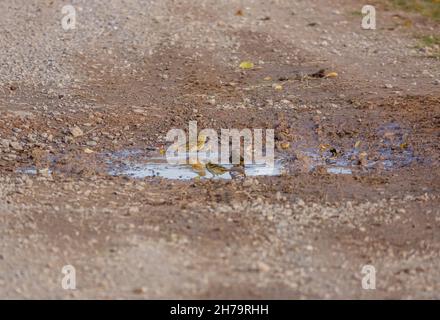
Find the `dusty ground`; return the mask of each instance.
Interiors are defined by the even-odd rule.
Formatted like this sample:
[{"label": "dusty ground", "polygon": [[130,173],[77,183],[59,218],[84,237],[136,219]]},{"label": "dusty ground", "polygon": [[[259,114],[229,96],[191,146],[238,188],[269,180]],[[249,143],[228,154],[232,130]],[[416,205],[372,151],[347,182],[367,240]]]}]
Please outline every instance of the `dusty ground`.
[{"label": "dusty ground", "polygon": [[[61,27],[63,1],[38,0],[0,1],[0,298],[408,298],[440,298],[440,139],[440,61],[431,54],[437,49],[418,47],[419,36],[440,34],[440,26],[414,14],[386,10],[378,3],[378,29],[370,32],[360,28],[362,1],[296,1],[284,0],[262,1],[163,1],[71,1],[77,9],[77,29],[65,32]],[[278,148],[277,154],[286,160],[287,173],[282,176],[221,180],[200,180],[182,181],[157,178],[134,179],[110,176],[106,171],[104,153],[130,149],[159,151],[169,128],[186,128],[189,120],[197,120],[200,128],[275,128],[277,143],[289,142],[289,149]],[[62,290],[62,266],[69,264],[76,268],[77,291]],[[376,268],[376,290],[361,289],[362,266],[369,264]],[[326,170],[332,161],[350,157],[351,175],[329,174]],[[307,78],[320,69],[339,73],[337,78]],[[254,70],[240,70],[238,65],[246,59],[255,62]],[[21,174],[19,169],[34,166],[41,171],[38,175]],[[320,154],[321,163],[309,155],[310,149]],[[83,134],[75,138],[71,131],[77,125]]]}]

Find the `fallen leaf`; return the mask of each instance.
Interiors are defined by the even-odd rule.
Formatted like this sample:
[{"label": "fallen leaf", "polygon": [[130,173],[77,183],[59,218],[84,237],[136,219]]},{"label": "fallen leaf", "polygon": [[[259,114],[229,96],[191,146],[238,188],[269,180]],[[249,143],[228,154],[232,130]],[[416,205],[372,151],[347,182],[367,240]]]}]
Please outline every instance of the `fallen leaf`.
[{"label": "fallen leaf", "polygon": [[360,144],[361,146],[361,141],[357,141],[354,146],[355,148],[359,148]]},{"label": "fallen leaf", "polygon": [[338,73],[334,72],[329,72],[331,73],[326,74],[325,78],[333,78],[338,77]]},{"label": "fallen leaf", "polygon": [[84,153],[89,154],[94,153],[94,151],[88,148],[85,148],[84,151]]},{"label": "fallen leaf", "polygon": [[243,12],[242,9],[240,9],[236,11],[235,15],[238,16],[243,16]]},{"label": "fallen leaf", "polygon": [[407,149],[408,147],[408,143],[406,142],[404,142],[400,144],[400,148],[403,149]]},{"label": "fallen leaf", "polygon": [[403,24],[405,26],[403,27],[409,28],[413,26],[413,22],[409,19],[408,19],[406,20],[405,20]]},{"label": "fallen leaf", "polygon": [[251,69],[254,67],[254,63],[250,61],[244,61],[242,62],[241,62],[239,66],[242,69],[246,69],[244,70]]},{"label": "fallen leaf", "polygon": [[275,85],[273,86],[275,90],[281,91],[283,88],[283,86],[278,84],[279,85]]}]

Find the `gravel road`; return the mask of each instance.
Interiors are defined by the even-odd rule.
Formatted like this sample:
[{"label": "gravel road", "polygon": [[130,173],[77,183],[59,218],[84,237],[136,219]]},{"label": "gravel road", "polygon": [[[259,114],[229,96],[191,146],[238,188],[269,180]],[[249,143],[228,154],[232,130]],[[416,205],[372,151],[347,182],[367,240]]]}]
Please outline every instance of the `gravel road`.
[{"label": "gravel road", "polygon": [[[0,298],[99,299],[132,298],[319,299],[352,298],[425,299],[440,298],[440,43],[434,43],[440,33],[440,25],[415,13],[398,11],[376,0],[377,30],[361,29],[363,1],[336,0],[203,0],[116,0],[112,1],[0,0]],[[283,160],[283,175],[189,180],[131,176],[117,173],[122,168],[140,168],[164,150],[166,133],[173,128],[187,129],[189,121],[197,121],[199,128],[262,128],[275,130],[276,156]],[[76,272],[76,290],[63,289],[63,266],[72,265]],[[63,30],[63,6],[71,4],[76,12],[75,29]],[[366,276],[372,284],[371,270],[375,270],[375,289],[364,289]],[[254,63],[251,69],[239,68],[244,60]]]}]

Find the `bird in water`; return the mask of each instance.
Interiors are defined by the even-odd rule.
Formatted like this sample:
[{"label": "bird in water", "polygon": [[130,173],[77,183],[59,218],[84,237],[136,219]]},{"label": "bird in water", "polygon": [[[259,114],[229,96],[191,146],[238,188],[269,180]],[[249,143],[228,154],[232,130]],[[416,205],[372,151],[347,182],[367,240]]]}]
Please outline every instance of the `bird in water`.
[{"label": "bird in water", "polygon": [[203,177],[206,176],[206,167],[203,163],[197,162],[191,166],[193,171],[199,175],[199,177]]},{"label": "bird in water", "polygon": [[213,176],[217,176],[222,175],[229,171],[228,169],[220,165],[211,163],[212,162],[208,162],[206,165],[206,168]]}]

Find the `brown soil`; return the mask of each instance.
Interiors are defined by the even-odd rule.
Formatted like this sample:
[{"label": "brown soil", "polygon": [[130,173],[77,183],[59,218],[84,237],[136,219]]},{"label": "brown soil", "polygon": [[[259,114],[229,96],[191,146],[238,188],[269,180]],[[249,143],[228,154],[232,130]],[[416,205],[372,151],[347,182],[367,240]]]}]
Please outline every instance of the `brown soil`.
[{"label": "brown soil", "polygon": [[[0,89],[0,138],[10,142],[0,148],[0,298],[419,298],[440,298],[440,167],[440,86],[434,83],[440,72],[440,62],[415,49],[414,33],[440,32],[438,24],[400,12],[414,21],[410,31],[400,25],[391,11],[379,11],[379,30],[366,32],[359,27],[361,18],[350,14],[362,4],[345,1],[276,1],[268,3],[212,1],[203,6],[191,1],[166,1],[151,8],[159,21],[148,25],[154,45],[146,47],[140,34],[127,44],[110,31],[92,43],[83,43],[65,58],[75,80],[59,87],[34,81],[11,80]],[[165,134],[172,128],[186,129],[190,120],[197,120],[199,128],[275,128],[278,156],[284,158],[287,171],[283,176],[220,180],[196,180],[184,181],[155,178],[136,179],[108,174],[105,153],[128,150],[159,151],[165,144]],[[61,289],[62,266],[72,264],[77,270],[77,291]],[[374,265],[377,271],[377,290],[364,290],[361,285],[362,265]],[[326,169],[337,160],[349,161],[352,174],[331,174]],[[53,173],[30,175],[19,172],[25,167],[50,168]],[[322,69],[339,73],[337,78],[316,78],[306,77]],[[126,30],[135,30],[144,22],[133,16],[127,23]],[[242,71],[238,66],[242,60],[254,61],[256,68]],[[77,125],[84,135],[72,138],[70,130]],[[43,13],[59,9],[54,5],[42,6]],[[290,142],[287,150],[279,147],[280,142]],[[66,34],[63,41],[73,41],[74,35]],[[242,7],[244,16],[234,15]],[[114,15],[125,18],[123,11]]]}]

